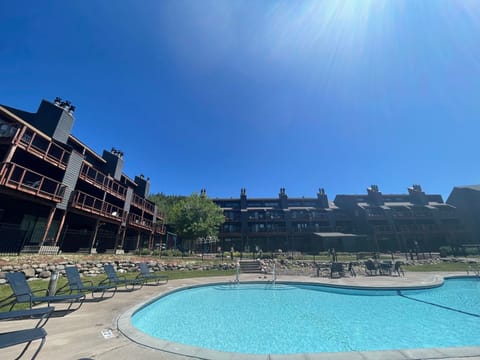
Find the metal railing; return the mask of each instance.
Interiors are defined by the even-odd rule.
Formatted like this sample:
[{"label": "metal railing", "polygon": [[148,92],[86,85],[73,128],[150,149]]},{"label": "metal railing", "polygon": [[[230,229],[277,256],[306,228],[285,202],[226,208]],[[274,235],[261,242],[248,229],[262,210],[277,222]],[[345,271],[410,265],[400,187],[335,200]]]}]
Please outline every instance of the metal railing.
[{"label": "metal railing", "polygon": [[74,208],[89,212],[104,217],[120,222],[125,219],[125,215],[124,211],[120,208],[114,205],[80,191],[76,190],[73,194],[71,206]]},{"label": "metal railing", "polygon": [[0,184],[10,188],[43,198],[57,202],[61,202],[64,196],[66,187],[62,183],[36,172],[14,163],[8,162],[2,164],[0,171]]},{"label": "metal railing", "polygon": [[95,169],[87,163],[83,163],[80,172],[79,177],[83,180],[92,184],[122,199],[125,200],[127,191],[127,188],[121,185],[117,182],[101,172]]},{"label": "metal railing", "polygon": [[136,194],[133,194],[132,201],[131,203],[138,208],[143,210],[152,215],[154,214],[155,210],[155,204],[140,196]]},{"label": "metal railing", "polygon": [[133,213],[130,213],[128,217],[128,224],[134,226],[134,227],[138,227],[143,229],[152,231],[153,229],[153,223],[151,220],[143,218],[143,217]]},{"label": "metal railing", "polygon": [[159,220],[164,221],[165,219],[165,213],[163,212],[158,211],[156,216],[157,220]]},{"label": "metal railing", "polygon": [[34,131],[25,127],[24,127],[16,138],[16,142],[20,148],[22,148],[28,152],[49,162],[65,170],[68,164],[68,161],[70,157],[70,152],[64,149],[60,146],[49,140],[43,137]]},{"label": "metal railing", "polygon": [[157,234],[164,234],[162,235],[166,234],[166,226],[163,224],[155,224],[154,231]]}]

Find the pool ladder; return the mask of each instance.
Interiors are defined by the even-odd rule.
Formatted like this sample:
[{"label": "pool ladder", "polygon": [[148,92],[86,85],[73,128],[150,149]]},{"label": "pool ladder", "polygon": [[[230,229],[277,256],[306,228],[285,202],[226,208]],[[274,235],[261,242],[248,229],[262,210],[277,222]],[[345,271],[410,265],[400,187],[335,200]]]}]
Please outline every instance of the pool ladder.
[{"label": "pool ladder", "polygon": [[273,286],[275,286],[276,282],[276,265],[274,262],[272,272],[272,280],[268,280],[266,284],[266,287]]},{"label": "pool ladder", "polygon": [[230,280],[230,285],[233,285],[238,286],[240,282],[239,279],[240,269],[240,265],[238,262],[236,268],[236,272],[235,279],[231,281]]}]

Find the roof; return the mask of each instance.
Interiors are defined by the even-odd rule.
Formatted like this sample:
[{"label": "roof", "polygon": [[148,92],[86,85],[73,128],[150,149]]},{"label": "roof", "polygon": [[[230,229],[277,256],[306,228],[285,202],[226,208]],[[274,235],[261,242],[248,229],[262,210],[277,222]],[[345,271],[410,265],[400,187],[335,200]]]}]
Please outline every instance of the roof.
[{"label": "roof", "polygon": [[456,189],[466,189],[476,191],[480,191],[480,185],[465,185],[463,186],[455,186]]},{"label": "roof", "polygon": [[82,142],[76,137],[74,135],[70,134],[69,136],[69,140],[79,145],[90,152],[96,159],[104,163],[106,163],[106,160],[98,154],[92,149],[88,146]]},{"label": "roof", "polygon": [[3,105],[0,105],[0,111],[1,111],[12,119],[16,121],[30,129],[36,132],[49,141],[51,141],[52,138],[28,122],[24,120],[16,114],[12,112],[13,108],[7,107]]}]

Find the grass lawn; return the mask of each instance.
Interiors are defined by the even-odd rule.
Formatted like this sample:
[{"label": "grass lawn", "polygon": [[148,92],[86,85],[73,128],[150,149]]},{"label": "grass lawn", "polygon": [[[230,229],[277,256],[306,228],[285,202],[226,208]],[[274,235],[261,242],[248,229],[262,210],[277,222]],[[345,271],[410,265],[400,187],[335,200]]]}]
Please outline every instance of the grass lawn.
[{"label": "grass lawn", "polygon": [[[178,279],[202,277],[221,276],[232,276],[235,274],[235,270],[194,270],[190,271],[175,271],[161,272],[158,274],[167,275],[170,280]],[[11,306],[4,306],[6,302],[5,299],[9,298],[12,294],[11,287],[7,284],[3,285],[0,285],[0,312],[9,310]],[[48,288],[49,280],[36,279],[28,282],[32,291],[41,290],[46,290]],[[95,277],[82,277],[82,280],[87,280],[91,281],[96,285],[106,278],[103,274]],[[57,291],[68,282],[65,277],[61,276],[58,281],[57,286]],[[18,304],[13,308],[17,310],[27,308],[28,304]],[[128,278],[135,278],[138,274],[138,272],[133,272],[124,274]],[[37,295],[44,295],[40,291]]]},{"label": "grass lawn", "polygon": [[469,269],[469,264],[457,262],[450,263],[446,263],[428,264],[408,266],[402,266],[405,271],[419,272],[440,271],[458,271],[467,272]]}]

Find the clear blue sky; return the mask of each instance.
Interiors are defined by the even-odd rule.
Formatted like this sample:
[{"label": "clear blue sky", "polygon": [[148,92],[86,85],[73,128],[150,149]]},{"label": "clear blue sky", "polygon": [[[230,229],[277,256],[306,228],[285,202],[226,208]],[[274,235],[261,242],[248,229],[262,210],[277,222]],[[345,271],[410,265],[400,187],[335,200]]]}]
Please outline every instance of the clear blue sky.
[{"label": "clear blue sky", "polygon": [[151,191],[169,194],[189,194],[205,187],[210,197],[237,197],[242,187],[246,187],[248,196],[277,196],[280,187],[285,187],[289,196],[314,196],[319,187],[324,187],[332,200],[336,194],[363,193],[370,184],[378,184],[383,193],[405,193],[408,186],[419,182],[428,193],[449,194],[454,185],[480,184],[480,0],[238,1],[177,0],[107,1],[44,1],[40,3],[20,0],[0,2],[0,103],[35,112],[42,98],[52,100],[57,96],[71,100],[77,107],[73,133],[99,153],[114,146],[125,153],[125,172],[132,177],[141,173],[151,178]]}]

